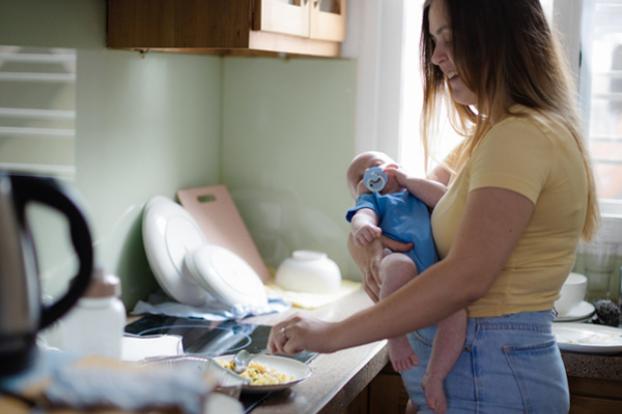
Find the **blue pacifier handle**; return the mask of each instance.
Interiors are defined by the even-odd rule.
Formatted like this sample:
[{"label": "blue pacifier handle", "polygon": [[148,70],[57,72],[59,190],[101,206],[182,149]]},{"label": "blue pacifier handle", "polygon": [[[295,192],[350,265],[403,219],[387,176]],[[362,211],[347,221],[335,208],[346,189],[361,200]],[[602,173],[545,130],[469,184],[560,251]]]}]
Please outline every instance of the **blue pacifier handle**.
[{"label": "blue pacifier handle", "polygon": [[367,169],[364,174],[364,183],[367,189],[368,189],[372,192],[379,192],[383,190],[387,183],[388,179],[387,175],[381,167],[377,166]]}]

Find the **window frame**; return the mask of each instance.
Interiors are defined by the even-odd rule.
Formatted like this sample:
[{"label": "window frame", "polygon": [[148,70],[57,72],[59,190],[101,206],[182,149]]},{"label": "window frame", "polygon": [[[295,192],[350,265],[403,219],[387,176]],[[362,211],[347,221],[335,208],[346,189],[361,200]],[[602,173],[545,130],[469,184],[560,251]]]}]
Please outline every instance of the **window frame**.
[{"label": "window frame", "polygon": [[[569,60],[569,64],[573,75],[577,82],[580,113],[583,123],[583,131],[585,139],[589,139],[589,129],[591,102],[591,72],[588,64],[584,64],[585,58],[591,57],[591,38],[587,32],[592,26],[590,13],[586,13],[590,0],[553,0],[553,24],[555,29],[560,35],[561,41]],[[622,200],[601,199],[599,201],[601,213],[603,217],[603,224],[616,225],[616,227],[622,225]]]}]

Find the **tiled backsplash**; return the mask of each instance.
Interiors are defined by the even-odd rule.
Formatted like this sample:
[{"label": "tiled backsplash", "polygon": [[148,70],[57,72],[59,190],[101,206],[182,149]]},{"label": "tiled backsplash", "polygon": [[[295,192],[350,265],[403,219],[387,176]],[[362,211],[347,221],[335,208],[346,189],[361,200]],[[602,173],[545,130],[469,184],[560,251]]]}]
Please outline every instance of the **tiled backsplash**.
[{"label": "tiled backsplash", "polygon": [[616,302],[620,301],[621,282],[620,273],[622,265],[622,217],[603,216],[600,229],[596,237],[589,243],[581,243],[577,252],[577,258],[574,269],[575,272],[585,274],[588,278],[588,291],[587,296],[588,300],[608,298]]}]

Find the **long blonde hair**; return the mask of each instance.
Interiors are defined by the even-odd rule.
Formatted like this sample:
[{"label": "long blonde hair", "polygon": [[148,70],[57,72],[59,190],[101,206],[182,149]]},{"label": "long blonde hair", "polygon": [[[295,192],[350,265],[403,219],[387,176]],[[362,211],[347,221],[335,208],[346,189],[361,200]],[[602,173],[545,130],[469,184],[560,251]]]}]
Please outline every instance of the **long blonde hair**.
[{"label": "long blonde hair", "polygon": [[599,212],[590,160],[582,138],[578,113],[573,96],[574,85],[557,40],[550,30],[539,0],[426,0],[424,6],[421,39],[421,65],[423,72],[422,138],[427,159],[432,124],[437,115],[437,108],[441,97],[450,95],[442,71],[430,61],[435,48],[429,30],[429,11],[432,1],[443,1],[452,32],[453,58],[458,74],[465,84],[477,97],[477,110],[450,99],[450,121],[452,126],[465,140],[457,156],[456,170],[460,169],[470,157],[473,151],[493,125],[491,118],[498,119],[510,115],[510,105],[519,104],[529,108],[565,126],[573,137],[582,155],[588,182],[588,207],[582,237],[588,240],[595,234],[599,219]]}]

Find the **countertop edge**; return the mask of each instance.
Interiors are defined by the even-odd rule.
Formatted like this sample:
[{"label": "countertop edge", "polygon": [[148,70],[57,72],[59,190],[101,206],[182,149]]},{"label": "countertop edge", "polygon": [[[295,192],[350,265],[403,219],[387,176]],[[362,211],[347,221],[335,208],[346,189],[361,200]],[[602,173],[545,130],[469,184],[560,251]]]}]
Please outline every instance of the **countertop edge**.
[{"label": "countertop edge", "polygon": [[385,344],[363,364],[359,368],[355,375],[350,378],[343,387],[338,390],[319,411],[320,414],[339,412],[343,412],[347,407],[370,382],[378,375],[388,362],[388,350]]},{"label": "countertop edge", "polygon": [[622,381],[622,354],[596,354],[582,353],[567,351],[561,351],[563,361],[568,377],[575,377],[614,381]]}]

